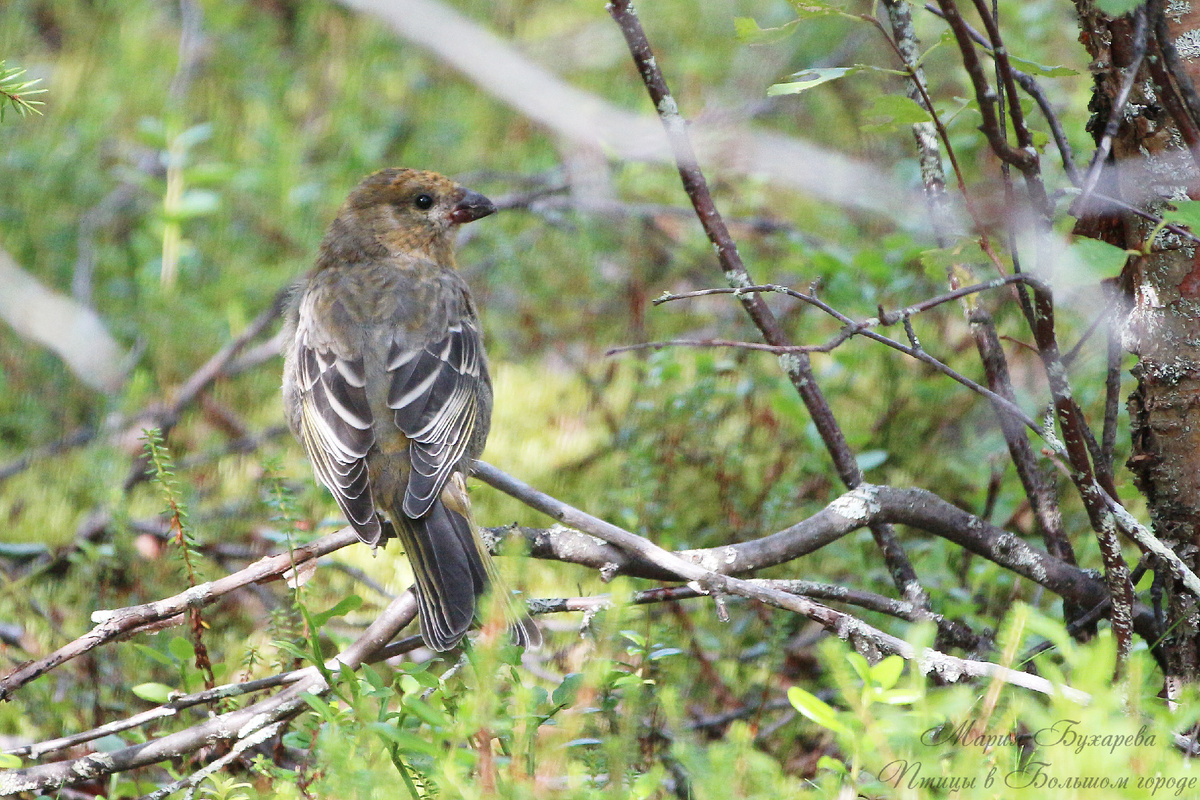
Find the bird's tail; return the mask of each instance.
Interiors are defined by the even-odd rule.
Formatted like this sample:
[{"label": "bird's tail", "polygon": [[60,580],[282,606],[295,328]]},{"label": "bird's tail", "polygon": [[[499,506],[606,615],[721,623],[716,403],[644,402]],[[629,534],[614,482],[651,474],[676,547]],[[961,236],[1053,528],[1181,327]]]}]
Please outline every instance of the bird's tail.
[{"label": "bird's tail", "polygon": [[518,611],[502,581],[475,524],[461,473],[455,473],[425,515],[417,519],[408,518],[401,510],[391,514],[400,541],[409,559],[415,576],[419,615],[423,638],[428,646],[437,651],[446,651],[456,646],[470,627],[476,615],[477,600],[489,587],[503,606],[514,642],[525,647],[537,648],[542,642],[540,631],[527,615]]}]

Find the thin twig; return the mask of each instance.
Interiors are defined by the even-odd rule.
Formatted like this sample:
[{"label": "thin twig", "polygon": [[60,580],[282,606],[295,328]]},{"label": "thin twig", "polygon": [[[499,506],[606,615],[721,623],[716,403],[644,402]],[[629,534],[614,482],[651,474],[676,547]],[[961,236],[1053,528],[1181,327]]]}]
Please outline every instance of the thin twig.
[{"label": "thin twig", "polygon": [[[710,241],[716,250],[719,263],[730,285],[737,288],[754,285],[723,220],[714,203],[692,147],[684,120],[662,74],[631,0],[613,0],[606,5],[610,15],[618,25],[666,132],[683,186]],[[806,353],[791,352],[780,356],[780,363],[805,405],[842,481],[851,488],[864,481],[862,472],[828,403],[818,385]],[[928,608],[928,598],[894,531],[885,527],[872,528],[872,535],[881,551],[894,583],[905,599]],[[748,294],[738,298],[769,346],[786,346],[790,344],[786,333],[760,295]]]},{"label": "thin twig", "polygon": [[[42,792],[65,785],[88,781],[172,759],[219,741],[241,742],[254,737],[261,731],[297,715],[308,708],[303,694],[323,694],[331,688],[321,672],[315,666],[307,668],[307,674],[280,693],[245,708],[220,715],[183,730],[140,744],[105,753],[97,753],[74,759],[20,769],[0,771],[0,797],[26,792]],[[337,671],[342,664],[353,670],[381,649],[416,617],[416,600],[412,592],[406,592],[391,603],[360,637],[326,665],[328,671]]]},{"label": "thin twig", "polygon": [[[91,631],[41,659],[23,665],[0,679],[0,701],[7,699],[15,690],[64,663],[104,644],[129,635],[138,629],[176,618],[190,609],[203,607],[238,588],[266,580],[276,580],[295,565],[325,555],[359,540],[351,527],[347,527],[307,545],[294,548],[292,552],[264,558],[240,571],[211,582],[199,584],[182,593],[166,599],[106,612],[96,612],[91,616],[97,624]],[[181,618],[171,624],[185,621]]]},{"label": "thin twig", "polygon": [[[1073,152],[1057,114],[1051,106],[1049,100],[1034,77],[1017,69],[1010,67],[1013,77],[1024,91],[1035,101],[1047,122],[1060,154],[1066,174],[1076,187],[1080,184],[1081,178],[1075,165]],[[972,40],[983,47],[985,52],[994,57],[990,44],[980,33],[964,21],[964,25]],[[943,12],[932,3],[925,3],[925,10],[944,20]]]}]

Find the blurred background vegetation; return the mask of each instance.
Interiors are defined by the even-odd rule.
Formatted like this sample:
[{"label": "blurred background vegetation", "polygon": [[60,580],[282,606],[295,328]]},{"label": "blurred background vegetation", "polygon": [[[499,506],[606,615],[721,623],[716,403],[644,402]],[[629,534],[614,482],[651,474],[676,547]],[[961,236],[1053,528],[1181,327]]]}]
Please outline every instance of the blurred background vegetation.
[{"label": "blurred background vegetation", "polygon": [[[0,56],[42,81],[43,116],[7,116],[0,128],[0,247],[43,285],[95,310],[127,355],[128,379],[107,395],[83,384],[55,354],[0,324],[0,468],[71,434],[169,402],[184,381],[308,268],[333,211],[362,175],[391,164],[435,169],[514,207],[465,231],[459,259],[482,309],[498,399],[486,459],[543,490],[671,548],[704,547],[762,536],[810,515],[843,491],[806,413],[771,356],[738,351],[674,350],[606,357],[608,347],[687,335],[755,339],[740,309],[725,296],[650,308],[654,296],[723,283],[672,168],[581,154],[376,21],[327,0],[208,0],[180,5],[156,0],[7,0],[0,9]],[[205,785],[210,796],[396,797],[396,758],[419,772],[414,790],[480,797],[478,750],[464,745],[481,729],[505,742],[499,790],[510,796],[686,797],[788,797],[816,784],[831,792],[837,764],[861,765],[848,743],[802,717],[783,698],[794,683],[829,701],[857,679],[817,628],[785,613],[732,601],[733,621],[720,624],[710,604],[696,600],[650,607],[616,607],[581,625],[579,614],[544,618],[548,648],[519,668],[515,653],[487,653],[439,683],[451,661],[395,663],[374,676],[389,691],[434,709],[405,716],[392,738],[360,723],[378,713],[366,696],[303,717],[270,759]],[[0,478],[0,670],[47,652],[89,629],[91,612],[166,597],[186,585],[163,519],[164,487],[151,481],[124,488],[141,441],[101,436],[86,446],[39,457]],[[638,8],[685,116],[729,116],[863,158],[903,187],[920,188],[910,131],[872,112],[877,97],[903,93],[898,78],[865,72],[798,95],[767,98],[766,87],[803,68],[863,63],[896,68],[871,28],[837,16],[806,20],[791,37],[751,44],[736,37],[735,18],[754,18],[765,28],[795,19],[787,2],[656,0]],[[300,447],[281,431],[278,358],[216,383],[168,435],[201,578],[213,579],[259,556],[342,525],[328,495],[314,485]],[[1033,521],[990,411],[977,398],[892,352],[855,339],[813,365],[870,482],[922,487],[1024,535]],[[760,177],[717,171],[709,176],[755,280],[809,288],[850,317],[863,318],[945,291],[944,269],[920,258],[936,244],[924,226],[819,202]],[[130,687],[155,681],[185,691],[201,685],[185,636],[170,630],[95,652],[0,704],[0,741],[9,746],[89,728],[149,706]],[[546,70],[629,111],[651,112],[619,33],[598,1],[450,2]],[[244,679],[298,665],[298,655],[279,645],[302,629],[288,590],[276,584],[235,595],[204,613],[217,682]],[[936,540],[907,535],[904,542],[939,611],[991,630],[1017,600],[1057,615],[1057,603],[1027,582]],[[1091,152],[1085,128],[1090,81],[1069,3],[1001,2],[1014,53],[1070,74],[1043,81],[1078,152]],[[364,604],[321,629],[331,643],[344,643],[410,580],[403,557],[344,550],[303,589],[303,603],[319,611],[354,593]],[[854,736],[885,734],[896,751],[915,747],[922,721],[970,710],[979,693],[969,686],[932,690],[908,676],[914,699],[889,717],[861,711]],[[891,595],[891,581],[867,530],[771,575],[841,582]],[[924,63],[939,106],[960,108],[950,133],[971,179],[995,178],[951,48],[936,47]],[[623,578],[608,587],[579,566],[503,559],[502,570],[535,597],[633,591],[647,584]],[[916,321],[925,347],[975,378],[979,372],[960,310],[951,304]],[[1111,649],[1103,635],[1089,648],[1064,648],[1056,657],[1063,672],[1100,692]],[[478,484],[472,494],[481,523],[547,525],[545,518]],[[785,298],[770,299],[796,342],[821,343],[838,326]],[[1077,396],[1090,409],[1102,402],[1103,342],[1100,336],[1075,361]],[[139,796],[166,778],[154,768],[89,788],[107,797]],[[1064,506],[1084,567],[1100,563],[1078,502]],[[1060,710],[1008,694],[994,712],[1012,723]],[[1016,383],[1033,397],[1044,390],[1033,355],[1011,348]],[[949,748],[921,756],[951,772],[973,754]],[[1119,705],[1104,701],[1088,712],[1096,725],[1122,725]],[[928,47],[943,35],[940,21],[918,13],[918,32]],[[906,637],[912,626],[864,611],[867,621]],[[1095,287],[1078,286],[1062,302],[1089,310]],[[1104,767],[1102,754],[1077,754],[1077,771]],[[257,449],[236,453],[229,443],[266,432]],[[1011,304],[995,308],[1002,333],[1017,317]],[[1060,338],[1091,324],[1064,313]],[[1151,772],[1172,756],[1157,753],[1144,761]],[[578,164],[598,164],[588,184]]]}]

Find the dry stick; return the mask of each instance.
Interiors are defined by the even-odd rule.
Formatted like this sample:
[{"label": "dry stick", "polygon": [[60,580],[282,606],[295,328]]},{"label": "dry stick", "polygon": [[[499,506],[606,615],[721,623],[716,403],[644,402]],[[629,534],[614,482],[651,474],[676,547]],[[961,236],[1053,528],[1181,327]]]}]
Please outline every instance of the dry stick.
[{"label": "dry stick", "polygon": [[[262,559],[234,574],[153,603],[95,614],[103,620],[92,630],[44,658],[22,666],[0,679],[0,700],[6,699],[13,691],[62,664],[105,643],[128,636],[146,626],[183,621],[175,619],[190,607],[208,604],[239,588],[266,580],[277,579],[295,565],[330,553],[356,541],[351,529],[346,528],[295,550],[295,563],[287,553]],[[711,565],[719,562],[732,571],[748,571],[782,563],[812,551],[853,530],[835,512],[819,513],[805,522],[759,540],[706,550],[685,552],[681,555]],[[597,549],[593,540],[576,532],[561,529],[548,531],[518,531],[529,542],[535,556],[587,564],[602,570],[610,577],[619,571],[662,578],[674,576],[673,570],[646,573],[629,570],[620,551]],[[495,477],[500,472],[480,462],[479,477],[507,492],[504,481]],[[866,519],[862,525],[889,523],[890,507],[880,507],[876,516]],[[1056,578],[1055,591],[1080,580],[1081,573]],[[917,495],[897,495],[896,503],[918,506]],[[936,513],[926,520],[906,519],[906,523],[921,527],[934,523]],[[1047,573],[1058,574],[1050,562],[1038,568],[1043,582]],[[966,516],[968,527],[976,529],[981,520]],[[1000,528],[981,528],[997,535],[1005,533]],[[592,560],[580,560],[580,553],[590,553]],[[1002,559],[999,563],[1011,568],[1015,565]],[[830,505],[831,509],[839,508],[841,500]],[[831,528],[832,518],[842,521]]]},{"label": "dry stick", "polygon": [[[919,360],[971,390],[985,397],[1020,421],[1040,436],[1046,435],[1044,429],[1014,403],[957,372],[919,347],[905,345],[870,329],[869,324],[856,322],[817,298],[780,285],[771,285],[729,289],[700,290],[704,293],[727,293],[740,294],[768,290],[783,293],[812,305],[845,325],[845,329],[834,341],[843,341],[853,335],[858,335],[878,342]],[[775,347],[759,343],[729,342],[724,346],[735,346],[781,354],[819,350],[828,346],[790,345]],[[1040,280],[1028,274],[1014,274],[980,286],[1012,284],[1039,284]],[[675,342],[654,342],[645,344],[611,349],[609,353],[648,348],[671,346]],[[718,346],[710,343],[684,340],[677,343],[684,346]],[[687,293],[680,295],[665,295],[657,300],[663,302],[680,297],[688,297],[698,293]],[[966,287],[943,297],[966,291],[974,287]],[[907,322],[907,316],[899,318]]]},{"label": "dry stick", "polygon": [[1105,388],[1105,410],[1101,444],[1102,460],[1096,467],[1113,482],[1115,471],[1115,452],[1120,404],[1122,371],[1121,366],[1123,351],[1121,343],[1121,327],[1118,315],[1122,305],[1122,294],[1114,283],[1105,283],[1109,303],[1104,315],[1107,324],[1106,351],[1107,362]]},{"label": "dry stick", "polygon": [[[1111,498],[1117,496],[1111,474],[1102,469],[1095,473],[1092,464],[1103,463],[1104,456],[1071,393],[1065,365],[1060,357],[1054,329],[1052,296],[1047,287],[1034,286],[1035,298],[1032,309],[1023,293],[1022,298],[1044,366],[1075,480],[1099,543],[1112,598],[1111,624],[1118,643],[1118,662],[1123,662],[1132,648],[1133,625],[1132,621],[1133,589],[1129,577],[1129,569],[1121,554],[1114,516],[1109,513],[1103,498],[1091,489],[1097,481]],[[973,0],[992,43],[998,78],[1003,83],[1010,102],[1010,115],[1022,149],[1033,152],[1032,141],[1026,126],[997,21],[983,0]],[[1106,156],[1099,153],[1083,189],[1084,196],[1093,189],[1099,176],[1098,166]],[[1139,10],[1137,18],[1138,37],[1144,55],[1146,30],[1144,10]],[[1034,190],[1045,191],[1031,183],[1031,170],[1025,170],[1025,178],[1036,204],[1039,196]],[[1135,76],[1142,57],[1136,54],[1131,76]],[[1111,117],[1112,134],[1116,133],[1115,117]],[[1015,241],[1013,258],[1016,263]],[[1006,139],[1006,130],[1000,132]],[[1060,544],[1066,546],[1065,538]]]},{"label": "dry stick", "polygon": [[[779,579],[750,579],[751,583],[807,597],[845,603],[912,622],[926,621],[930,617],[921,609],[907,602],[851,587],[803,580]],[[577,612],[592,612],[613,606],[611,595],[594,595],[583,597],[529,599],[529,611],[532,615]],[[954,646],[969,650],[990,647],[989,640],[976,634],[960,622],[935,614],[933,619],[942,635]],[[671,602],[708,596],[697,588],[686,586],[663,587],[635,592],[630,602],[636,605]]]},{"label": "dry stick", "polygon": [[[264,729],[293,717],[309,707],[302,696],[307,693],[323,694],[331,688],[317,667],[309,667],[309,673],[290,687],[271,697],[246,708],[220,715],[184,730],[141,744],[106,753],[98,753],[75,759],[27,768],[0,772],[0,796],[53,789],[68,784],[89,781],[174,758],[219,741],[245,741]],[[392,602],[358,639],[328,663],[327,668],[334,671],[342,665],[354,670],[383,647],[416,616],[416,597],[409,591]],[[180,787],[197,784],[204,776],[193,775],[194,781]]]},{"label": "dry stick", "polygon": [[[228,684],[177,698],[147,711],[73,735],[5,750],[4,753],[36,759],[47,753],[61,750],[117,733],[146,725],[158,720],[175,716],[181,711],[193,707],[295,683],[307,677],[313,671],[311,666],[240,683]],[[424,646],[424,641],[419,634],[390,643],[367,658],[367,663],[376,663],[410,652]]]},{"label": "dry stick", "polygon": [[[1072,396],[1065,369],[1058,354],[1054,330],[1052,296],[1048,285],[1031,275],[1023,274],[1012,279],[1033,287],[1035,299],[1034,321],[1035,336],[1039,337],[1039,348],[1048,348],[1041,353],[1061,422],[1072,439],[1083,443],[1083,451],[1076,449],[1074,455],[1054,436],[1052,428],[1040,428],[1026,413],[1012,402],[958,373],[917,346],[907,346],[871,330],[862,330],[858,333],[919,360],[991,401],[1043,437],[1051,453],[1070,464],[1069,474],[1089,508],[1089,517],[1098,535],[1103,536],[1109,522],[1136,541],[1144,551],[1152,552],[1161,558],[1175,576],[1193,591],[1200,592],[1200,579],[1175,553],[1131,515],[1115,498],[1115,491],[1099,482],[1088,463],[1087,433],[1082,414]],[[784,287],[772,287],[776,291],[784,291],[791,296],[806,300],[845,324],[854,325],[854,321],[820,301]],[[1079,468],[1074,462],[1083,453]],[[1105,515],[1111,511],[1111,520]]]},{"label": "dry stick", "polygon": [[[677,579],[689,582],[704,593],[716,595],[735,594],[800,614],[819,623],[829,631],[850,642],[855,649],[872,658],[894,653],[914,662],[922,672],[932,672],[951,680],[966,676],[995,678],[1017,686],[1052,695],[1060,692],[1074,702],[1087,703],[1091,698],[1084,693],[990,663],[958,658],[927,648],[919,652],[909,643],[866,624],[854,617],[798,596],[751,581],[731,577],[709,569],[659,547],[648,540],[584,512],[539,491],[483,462],[476,462],[476,476],[493,486],[567,525],[578,527],[670,573]],[[862,486],[850,493],[865,499],[876,486],[861,493]]]},{"label": "dry stick", "polygon": [[[643,81],[665,129],[684,188],[714,249],[730,286],[739,287],[754,285],[708,189],[706,180],[698,164],[682,117],[654,57],[642,26],[629,0],[613,0],[606,8],[621,30]],[[784,354],[779,361],[805,405],[843,483],[852,489],[863,481],[862,473],[842,431],[817,383],[807,353]],[[872,534],[881,551],[893,580],[902,597],[922,607],[928,607],[928,599],[907,556],[890,527],[872,527]],[[757,293],[738,298],[768,344],[775,346],[788,346],[788,338],[773,313]]]},{"label": "dry stick", "polygon": [[[938,140],[938,125],[931,121],[914,123],[912,129],[916,144],[925,198],[929,208],[929,215],[939,246],[945,248],[952,244],[953,234],[947,227],[951,219],[949,199],[946,192],[946,182]],[[937,118],[937,110],[928,103],[924,73],[920,63],[920,50],[913,26],[911,10],[907,0],[883,0],[893,34],[895,51],[909,73],[906,82],[906,93],[909,99],[925,107],[932,120]]]},{"label": "dry stick", "polygon": [[106,736],[146,725],[158,720],[177,716],[180,711],[197,706],[297,682],[309,673],[306,668],[241,683],[228,684],[176,698],[149,710],[77,734],[16,747],[3,751],[7,754],[37,759],[48,753],[76,746]]},{"label": "dry stick", "polygon": [[[1038,467],[1035,454],[1023,427],[1000,408],[996,408],[997,417],[1019,479],[1037,520],[1048,552],[1067,563],[1076,564],[1075,554],[1062,524],[1062,517],[1051,476]],[[967,315],[989,385],[993,390],[1011,401],[1015,401],[1015,394],[1004,353],[992,318],[983,308],[977,307]]]},{"label": "dry stick", "polygon": [[124,637],[145,626],[169,620],[191,609],[205,606],[234,590],[260,581],[277,579],[294,566],[335,551],[359,540],[351,527],[346,527],[309,544],[296,548],[291,552],[261,559],[243,570],[211,582],[200,584],[170,598],[111,611],[95,612],[91,617],[98,623],[92,630],[45,657],[21,666],[0,679],[0,701],[6,700],[15,690],[64,663],[101,645]]},{"label": "dry stick", "polygon": [[[706,549],[678,551],[677,556],[714,572],[733,575],[747,573],[789,562],[818,551],[850,533],[878,522],[902,524],[946,539],[1064,597],[1090,607],[1108,597],[1104,582],[1026,543],[1017,536],[922,489],[863,484],[836,499],[812,516],[764,538]],[[599,570],[605,579],[625,575],[660,580],[678,579],[674,571],[606,543],[606,524],[586,515],[571,518],[573,529],[559,525],[547,530],[523,528],[495,529],[490,533],[519,537],[529,545],[533,557],[579,564]],[[537,510],[557,516],[553,500],[493,466],[478,461],[476,477]],[[1153,640],[1157,635],[1149,609],[1139,609],[1139,631]]]},{"label": "dry stick", "polygon": [[[1163,105],[1174,120],[1195,166],[1200,169],[1200,131],[1192,117],[1188,108],[1173,85],[1170,72],[1164,63],[1165,59],[1150,57],[1146,61],[1150,74]],[[1150,4],[1147,10],[1152,17],[1156,16],[1154,5]],[[1158,31],[1155,36],[1155,41],[1161,41],[1162,32]],[[1159,52],[1165,53],[1160,43]]]}]

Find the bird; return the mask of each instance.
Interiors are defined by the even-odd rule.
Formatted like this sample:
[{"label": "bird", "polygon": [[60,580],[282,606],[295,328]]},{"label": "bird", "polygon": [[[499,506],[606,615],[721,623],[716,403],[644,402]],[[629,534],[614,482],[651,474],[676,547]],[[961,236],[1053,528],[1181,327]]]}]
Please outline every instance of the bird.
[{"label": "bird", "polygon": [[489,587],[503,604],[514,642],[525,647],[539,647],[542,636],[528,616],[517,611],[480,536],[464,482],[485,444],[490,426],[493,399],[479,316],[467,283],[456,267],[454,240],[458,227],[496,212],[490,199],[432,171],[390,167],[367,176],[351,191],[326,232],[313,267],[295,291],[288,308],[284,350],[283,398],[288,425],[307,453],[317,478],[330,492],[360,540],[373,547],[397,537],[412,565],[422,637],[431,650],[446,651],[458,645],[476,618],[478,600]]}]

